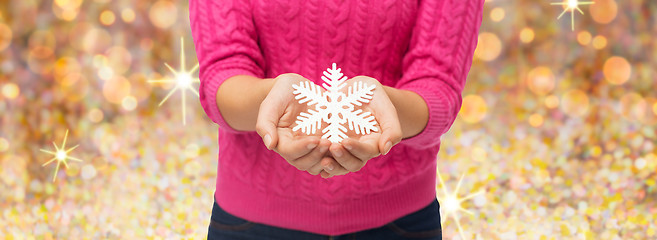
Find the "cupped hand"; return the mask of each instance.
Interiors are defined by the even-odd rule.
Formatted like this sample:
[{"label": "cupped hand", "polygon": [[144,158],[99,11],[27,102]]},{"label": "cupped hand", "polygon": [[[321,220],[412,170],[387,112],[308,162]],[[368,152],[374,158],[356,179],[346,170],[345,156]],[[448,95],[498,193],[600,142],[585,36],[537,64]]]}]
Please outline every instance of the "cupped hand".
[{"label": "cupped hand", "polygon": [[321,139],[321,131],[318,131],[314,134],[309,135],[293,130],[297,116],[302,112],[306,112],[315,107],[304,104],[299,104],[294,95],[292,85],[301,83],[302,81],[310,81],[299,74],[283,74],[277,77],[271,90],[262,102],[260,106],[256,124],[256,131],[262,138],[264,143],[268,149],[273,150],[280,155],[293,166],[302,171],[306,171],[313,175],[319,175],[323,168],[320,162],[322,161],[328,164],[338,165],[333,158],[327,155],[331,142],[325,139]]},{"label": "cupped hand", "polygon": [[378,131],[365,135],[359,135],[350,130],[347,134],[350,137],[343,140],[339,143],[332,143],[330,147],[330,152],[335,162],[323,159],[321,163],[324,168],[321,174],[322,177],[327,178],[361,170],[369,160],[382,154],[387,154],[393,146],[400,142],[402,137],[402,133],[396,109],[386,93],[381,83],[377,80],[373,78],[364,76],[358,76],[344,82],[349,86],[360,81],[369,85],[373,84],[376,86],[370,102],[356,108],[373,114],[378,124]]}]

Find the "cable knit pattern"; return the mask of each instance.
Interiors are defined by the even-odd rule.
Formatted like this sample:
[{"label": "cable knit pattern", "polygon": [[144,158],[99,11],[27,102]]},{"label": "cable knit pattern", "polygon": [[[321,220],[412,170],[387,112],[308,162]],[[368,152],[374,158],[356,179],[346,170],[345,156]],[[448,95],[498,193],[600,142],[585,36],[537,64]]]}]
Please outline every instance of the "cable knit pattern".
[{"label": "cable knit pattern", "polygon": [[[218,164],[215,199],[227,212],[254,222],[290,229],[329,235],[338,235],[379,227],[426,206],[435,198],[436,156],[440,146],[440,136],[450,128],[461,106],[461,95],[471,63],[482,18],[483,0],[260,0],[190,0],[190,19],[194,41],[200,65],[200,103],[211,120],[219,125]],[[216,104],[217,89],[227,79],[236,75],[247,75],[263,78],[291,72],[300,74],[317,84],[321,84],[321,73],[334,62],[338,63],[347,77],[362,75],[374,77],[385,85],[416,92],[425,100],[429,108],[429,122],[420,134],[406,139],[392,148],[389,154],[372,159],[358,172],[326,179],[299,171],[274,152],[267,150],[256,132],[245,132],[232,129],[224,120]]]}]

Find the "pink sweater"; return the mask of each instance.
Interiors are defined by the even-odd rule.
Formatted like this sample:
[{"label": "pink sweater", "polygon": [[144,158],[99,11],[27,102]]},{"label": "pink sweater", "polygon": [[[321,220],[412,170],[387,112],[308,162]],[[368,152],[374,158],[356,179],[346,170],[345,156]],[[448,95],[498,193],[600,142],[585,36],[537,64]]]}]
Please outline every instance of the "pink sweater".
[{"label": "pink sweater", "polygon": [[[427,206],[436,196],[436,159],[441,137],[450,127],[460,109],[462,92],[477,42],[484,0],[213,0],[190,0],[190,18],[193,37],[200,65],[200,101],[209,118],[219,125],[218,154],[218,170],[215,195],[216,202],[229,213],[257,223],[327,235],[338,235],[378,227]],[[428,124],[420,134],[403,140],[386,155],[369,160],[360,171],[326,179],[298,170],[273,151],[268,151],[257,133],[236,131],[225,122],[216,104],[216,91],[223,81],[235,75],[249,75],[261,78],[272,78],[284,73],[297,73],[320,85],[320,76],[334,61],[348,77],[363,75],[374,77],[384,85],[416,92],[427,102],[430,114]]]}]

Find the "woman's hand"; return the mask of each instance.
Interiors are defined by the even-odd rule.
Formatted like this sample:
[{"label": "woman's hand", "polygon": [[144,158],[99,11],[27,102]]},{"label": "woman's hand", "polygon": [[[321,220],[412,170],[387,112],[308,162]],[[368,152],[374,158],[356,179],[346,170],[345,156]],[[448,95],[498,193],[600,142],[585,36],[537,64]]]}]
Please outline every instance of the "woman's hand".
[{"label": "woman's hand", "polygon": [[383,87],[376,79],[364,76],[358,76],[350,79],[346,83],[348,86],[355,82],[361,81],[369,85],[374,84],[376,87],[371,101],[357,109],[373,113],[378,124],[379,131],[364,135],[358,135],[351,131],[346,134],[350,137],[345,139],[340,143],[331,143],[330,150],[332,156],[339,165],[335,165],[330,160],[322,160],[323,172],[320,174],[325,178],[358,171],[364,166],[369,159],[379,156],[381,154],[387,154],[393,146],[400,142],[402,138],[402,132],[396,108],[390,100]]},{"label": "woman's hand", "polygon": [[330,141],[321,138],[321,131],[317,131],[316,135],[307,135],[298,131],[296,132],[292,130],[297,116],[302,112],[306,112],[310,108],[305,104],[299,104],[295,98],[292,85],[309,80],[297,74],[282,74],[275,79],[275,82],[270,91],[261,104],[259,110],[256,125],[256,131],[263,139],[263,141],[267,148],[276,152],[299,170],[306,171],[313,175],[319,175],[323,168],[319,161],[323,160],[328,164],[338,165],[332,158],[326,156],[330,145]]}]

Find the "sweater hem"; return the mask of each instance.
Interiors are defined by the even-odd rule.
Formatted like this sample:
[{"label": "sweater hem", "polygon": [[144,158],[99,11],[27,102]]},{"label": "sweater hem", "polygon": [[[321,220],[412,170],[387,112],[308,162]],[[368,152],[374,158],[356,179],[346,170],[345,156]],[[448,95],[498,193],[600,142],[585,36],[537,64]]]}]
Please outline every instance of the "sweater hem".
[{"label": "sweater hem", "polygon": [[230,176],[219,176],[217,180],[217,188],[215,192],[215,201],[226,211],[234,215],[252,222],[276,227],[325,235],[341,235],[381,227],[395,220],[425,207],[436,198],[436,161],[434,160],[427,168],[394,187],[389,188],[383,191],[366,195],[356,200],[342,201],[338,204],[322,204],[318,199],[316,203],[271,194],[256,190],[251,186]]}]

